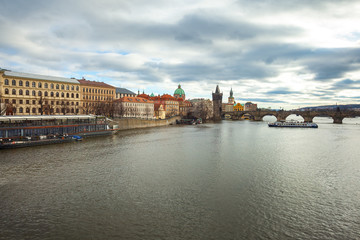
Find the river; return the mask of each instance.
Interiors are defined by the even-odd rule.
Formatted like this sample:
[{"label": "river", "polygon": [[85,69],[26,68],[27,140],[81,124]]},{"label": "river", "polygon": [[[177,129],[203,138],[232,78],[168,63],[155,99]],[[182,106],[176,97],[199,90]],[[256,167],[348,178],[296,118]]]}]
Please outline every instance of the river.
[{"label": "river", "polygon": [[113,136],[86,139],[81,142],[0,151],[0,239],[205,239],[360,239],[360,119],[347,119],[342,125],[331,124],[331,120],[318,118],[319,129],[291,129],[269,128],[265,122],[237,121],[225,121],[193,126],[174,126],[123,131]]}]

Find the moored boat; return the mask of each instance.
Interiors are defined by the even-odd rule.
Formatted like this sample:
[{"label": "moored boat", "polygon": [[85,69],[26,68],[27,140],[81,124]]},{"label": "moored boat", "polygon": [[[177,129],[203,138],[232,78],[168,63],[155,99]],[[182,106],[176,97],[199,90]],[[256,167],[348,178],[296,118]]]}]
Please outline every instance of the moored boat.
[{"label": "moored boat", "polygon": [[316,123],[304,122],[276,122],[272,123],[268,123],[268,126],[271,127],[280,127],[297,128],[318,128],[318,125]]},{"label": "moored boat", "polygon": [[0,149],[7,148],[27,147],[30,146],[58,143],[69,142],[76,140],[80,140],[84,137],[94,136],[109,135],[116,133],[117,129],[111,129],[108,124],[108,120],[105,116],[83,115],[60,115],[53,116],[44,115],[40,116],[0,116]]}]

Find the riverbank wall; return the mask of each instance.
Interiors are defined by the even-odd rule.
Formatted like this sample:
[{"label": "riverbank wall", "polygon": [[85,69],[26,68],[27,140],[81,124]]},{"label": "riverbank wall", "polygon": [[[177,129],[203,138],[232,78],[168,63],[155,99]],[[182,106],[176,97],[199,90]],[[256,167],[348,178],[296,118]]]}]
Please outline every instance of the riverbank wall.
[{"label": "riverbank wall", "polygon": [[113,126],[117,125],[118,129],[121,130],[135,129],[142,128],[156,127],[165,126],[169,125],[176,124],[176,120],[180,120],[182,118],[179,116],[175,116],[168,119],[157,119],[149,120],[145,119],[129,118],[114,118],[110,125]]}]

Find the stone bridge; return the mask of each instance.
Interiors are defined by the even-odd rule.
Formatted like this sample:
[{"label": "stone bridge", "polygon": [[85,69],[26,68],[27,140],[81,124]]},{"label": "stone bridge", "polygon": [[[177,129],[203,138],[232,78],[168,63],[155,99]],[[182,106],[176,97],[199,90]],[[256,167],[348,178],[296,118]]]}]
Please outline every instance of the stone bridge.
[{"label": "stone bridge", "polygon": [[344,118],[348,117],[351,118],[360,116],[360,111],[344,110],[340,110],[339,108],[336,110],[322,110],[302,111],[292,110],[288,111],[282,110],[278,111],[272,110],[265,110],[259,109],[255,111],[242,111],[222,112],[222,116],[223,118],[226,114],[231,116],[231,119],[235,120],[237,119],[241,119],[242,116],[246,114],[250,115],[250,119],[256,121],[262,121],[264,116],[275,116],[277,119],[277,121],[285,121],[288,116],[294,114],[303,117],[305,122],[312,122],[314,117],[330,117],[333,119],[333,123],[341,124]]}]

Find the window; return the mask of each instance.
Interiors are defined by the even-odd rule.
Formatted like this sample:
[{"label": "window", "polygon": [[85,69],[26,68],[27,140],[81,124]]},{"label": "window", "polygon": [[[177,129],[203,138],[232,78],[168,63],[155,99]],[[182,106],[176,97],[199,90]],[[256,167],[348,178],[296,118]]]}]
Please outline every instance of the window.
[{"label": "window", "polygon": [[69,85],[66,85],[66,90],[69,90]]},{"label": "window", "polygon": [[45,83],[44,86],[44,88],[48,88],[48,83]]},{"label": "window", "polygon": [[23,81],[21,79],[19,82],[19,86],[23,86]]},{"label": "window", "polygon": [[69,98],[69,93],[66,93],[66,97]]},{"label": "window", "polygon": [[59,84],[56,84],[56,89],[59,89]]},{"label": "window", "polygon": [[40,88],[42,88],[42,83],[40,81],[38,84],[39,89]]},{"label": "window", "polygon": [[5,99],[5,103],[9,103],[9,99]]},{"label": "window", "polygon": [[14,104],[16,104],[16,99],[13,99],[12,102]]},{"label": "window", "polygon": [[16,80],[12,80],[12,86],[16,86]]},{"label": "window", "polygon": [[21,106],[19,109],[19,113],[23,113],[23,108]]},{"label": "window", "polygon": [[60,113],[60,109],[58,108],[56,108],[56,113]]},{"label": "window", "polygon": [[54,92],[51,92],[50,95],[52,97],[54,97]]},{"label": "window", "polygon": [[76,89],[76,91],[79,91],[79,86],[77,86]]},{"label": "window", "polygon": [[29,100],[26,100],[26,104],[29,104]]},{"label": "window", "polygon": [[62,92],[61,95],[61,97],[64,97],[64,92]]},{"label": "window", "polygon": [[71,105],[74,105],[74,102],[71,102]]},{"label": "window", "polygon": [[45,90],[44,96],[47,97],[48,96],[48,92],[46,91]]},{"label": "window", "polygon": [[35,105],[36,103],[36,101],[34,100],[32,100],[32,104]]},{"label": "window", "polygon": [[23,95],[23,90],[21,88],[19,91],[19,95]]},{"label": "window", "polygon": [[54,101],[51,101],[51,105],[54,105]]},{"label": "window", "polygon": [[5,94],[9,94],[9,89],[6,88],[5,90]]},{"label": "window", "polygon": [[71,88],[72,92],[74,90],[74,86],[72,84]]},{"label": "window", "polygon": [[29,87],[30,85],[29,81],[26,81],[25,84],[26,87]]},{"label": "window", "polygon": [[6,79],[5,78],[4,85],[9,85],[9,81],[10,80]]},{"label": "window", "polygon": [[38,91],[38,96],[42,96],[42,92],[40,91]]},{"label": "window", "polygon": [[26,113],[30,113],[30,108],[27,107],[26,109]]},{"label": "window", "polygon": [[34,82],[32,82],[32,87],[36,87],[36,83]]},{"label": "window", "polygon": [[74,93],[72,93],[71,96],[71,98],[74,98]]},{"label": "window", "polygon": [[36,96],[36,93],[34,89],[32,92],[32,96]]},{"label": "window", "polygon": [[59,92],[56,92],[56,97],[59,97]]},{"label": "window", "polygon": [[52,82],[50,85],[51,90],[52,89],[54,89],[54,84]]},{"label": "window", "polygon": [[14,88],[12,91],[12,95],[16,95],[16,90]]},{"label": "window", "polygon": [[62,83],[61,88],[63,91],[64,89],[64,85]]},{"label": "window", "polygon": [[36,113],[36,108],[32,108],[32,113]]}]

